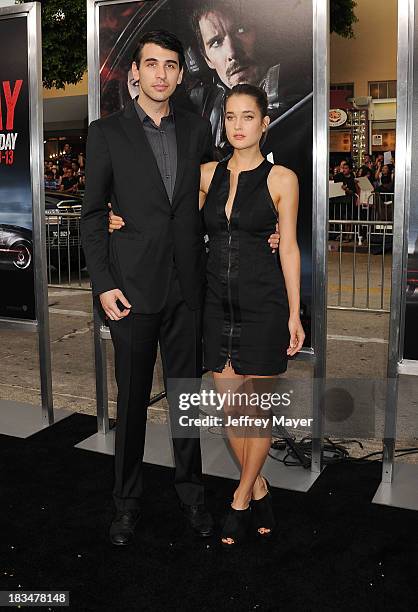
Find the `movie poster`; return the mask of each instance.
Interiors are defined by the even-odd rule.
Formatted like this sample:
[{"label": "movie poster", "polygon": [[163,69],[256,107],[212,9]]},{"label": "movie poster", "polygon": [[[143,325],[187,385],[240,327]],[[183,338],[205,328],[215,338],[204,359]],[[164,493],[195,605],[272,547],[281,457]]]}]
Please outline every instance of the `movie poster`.
[{"label": "movie poster", "polygon": [[29,105],[27,46],[27,22],[25,18],[8,18],[0,19],[0,284],[1,288],[0,309],[0,317],[16,319],[35,319],[35,303],[32,228],[32,197],[30,163]]},{"label": "movie poster", "polygon": [[[411,193],[409,217],[408,247],[407,270],[406,304],[405,319],[404,344],[403,358],[411,360],[418,360],[418,344],[417,340],[418,336],[418,212],[417,199],[413,195],[415,189],[411,189]],[[413,155],[412,172],[415,165]],[[418,141],[417,135],[413,138]],[[413,178],[413,182],[416,182],[416,178]]]},{"label": "movie poster", "polygon": [[147,30],[166,29],[176,34],[183,43],[186,53],[186,66],[183,82],[175,94],[176,102],[196,111],[210,120],[217,157],[224,160],[232,151],[223,134],[223,105],[226,91],[237,84],[247,82],[263,87],[267,94],[271,124],[263,151],[270,161],[290,168],[298,175],[300,194],[298,232],[302,266],[301,292],[302,321],[306,334],[305,346],[310,346],[312,275],[312,192],[313,178],[312,163],[313,113],[312,98],[313,76],[312,31],[312,1],[308,0],[149,0],[141,2],[125,2],[100,6],[99,18],[100,30],[99,36],[101,93],[100,102],[101,116],[106,115],[122,108],[128,100],[138,94],[138,88],[131,74],[132,55],[138,40]]},{"label": "movie poster", "polygon": [[413,77],[410,84],[412,88],[412,101],[411,164],[409,219],[409,225],[406,229],[408,242],[407,255],[406,286],[406,299],[403,353],[400,357],[410,360],[418,360],[418,239],[418,180],[417,176],[418,164],[417,150],[418,144],[418,131],[417,127],[418,115],[418,27],[417,16],[418,0],[415,0],[415,29],[413,39],[414,48],[413,53],[414,60],[413,67]]}]

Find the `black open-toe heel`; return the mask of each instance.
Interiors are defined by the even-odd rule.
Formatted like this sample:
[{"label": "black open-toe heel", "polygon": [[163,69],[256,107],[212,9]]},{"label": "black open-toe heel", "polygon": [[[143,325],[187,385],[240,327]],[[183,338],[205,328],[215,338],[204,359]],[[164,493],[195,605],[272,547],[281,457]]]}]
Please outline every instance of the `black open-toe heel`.
[{"label": "black open-toe heel", "polygon": [[[272,497],[270,491],[270,485],[266,478],[264,478],[267,489],[266,495],[257,500],[251,500],[251,504],[253,520],[258,535],[263,541],[271,537],[276,526],[272,503]],[[268,533],[267,531],[260,533],[259,528],[269,529]]]},{"label": "black open-toe heel", "polygon": [[[241,510],[237,510],[231,507],[227,515],[222,529],[221,538],[221,542],[222,546],[225,550],[235,548],[244,542],[247,536],[251,520],[251,508],[249,505],[247,509]],[[233,539],[233,543],[222,542],[222,539],[229,539],[227,538]]]}]

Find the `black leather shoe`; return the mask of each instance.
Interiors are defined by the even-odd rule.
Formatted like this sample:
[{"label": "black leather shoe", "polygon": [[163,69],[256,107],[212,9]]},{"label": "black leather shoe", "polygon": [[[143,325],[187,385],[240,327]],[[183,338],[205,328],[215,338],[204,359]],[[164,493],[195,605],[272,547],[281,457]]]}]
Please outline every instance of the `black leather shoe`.
[{"label": "black leather shoe", "polygon": [[117,511],[111,524],[109,534],[111,542],[115,545],[121,546],[129,544],[133,537],[136,524],[140,515],[140,510],[126,510],[124,511]]},{"label": "black leather shoe", "polygon": [[212,516],[206,508],[204,504],[196,505],[187,505],[180,501],[180,508],[188,520],[192,528],[197,535],[201,537],[209,537],[213,535],[214,531],[214,524]]}]

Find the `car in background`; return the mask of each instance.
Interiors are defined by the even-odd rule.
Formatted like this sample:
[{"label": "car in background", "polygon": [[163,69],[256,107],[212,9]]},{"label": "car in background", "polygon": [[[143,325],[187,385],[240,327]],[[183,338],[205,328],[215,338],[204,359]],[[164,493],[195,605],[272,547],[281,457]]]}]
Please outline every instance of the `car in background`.
[{"label": "car in background", "polygon": [[33,254],[32,231],[26,228],[7,224],[0,224],[0,269],[12,271],[21,270],[26,270],[30,269],[33,263]]},{"label": "car in background", "polygon": [[[45,226],[47,257],[47,265],[52,265],[56,268],[68,268],[69,264],[75,270],[79,265],[81,270],[85,265],[85,258],[81,247],[80,222],[82,199],[79,195],[46,191],[45,196]],[[33,264],[33,248],[32,231],[26,228],[9,224],[0,224],[0,270],[29,270]]]},{"label": "car in background", "polygon": [[81,247],[80,224],[82,197],[77,194],[68,194],[60,192],[50,191],[45,191],[45,208],[47,260],[48,265],[52,264],[55,268],[66,267],[69,265],[74,268],[80,266],[80,269],[85,266],[85,258]]}]

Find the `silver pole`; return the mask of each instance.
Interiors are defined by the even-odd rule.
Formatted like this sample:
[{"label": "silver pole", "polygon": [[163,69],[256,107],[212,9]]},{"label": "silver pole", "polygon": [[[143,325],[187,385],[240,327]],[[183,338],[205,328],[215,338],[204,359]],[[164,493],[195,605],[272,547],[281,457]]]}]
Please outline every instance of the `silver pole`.
[{"label": "silver pole", "polygon": [[27,25],[28,29],[28,59],[30,106],[30,155],[32,190],[33,206],[33,230],[36,314],[37,321],[41,395],[42,401],[42,424],[46,426],[51,425],[54,421],[49,324],[48,301],[46,235],[45,237],[44,186],[43,177],[44,167],[43,122],[41,18],[41,4],[37,2],[23,5],[28,9]]},{"label": "silver pole", "polygon": [[[100,4],[95,0],[88,0],[87,8],[88,68],[88,103],[89,123],[94,120],[100,117],[100,77],[99,54],[99,14]],[[109,429],[108,398],[106,341],[102,334],[102,322],[95,304],[93,305],[94,325],[94,343],[96,386],[96,399],[97,421],[98,432],[104,434],[108,433]]]},{"label": "silver pole", "polygon": [[396,165],[397,169],[394,198],[393,241],[391,297],[387,375],[388,380],[387,387],[383,449],[382,481],[386,483],[392,482],[395,450],[398,384],[398,368],[403,352],[403,340],[405,313],[407,246],[411,181],[411,171],[413,119],[412,113],[414,62],[414,0],[399,0],[398,5],[398,45],[397,68],[397,110],[396,127],[397,149]]},{"label": "silver pole", "polygon": [[94,346],[96,377],[96,398],[97,416],[98,432],[104,434],[108,433],[109,429],[108,398],[107,367],[106,340],[101,333],[102,329],[100,318],[95,305],[94,307]]},{"label": "silver pole", "polygon": [[327,225],[328,197],[329,138],[328,133],[329,86],[329,3],[321,0],[313,0],[313,42],[314,80],[313,121],[313,194],[314,198],[313,205],[313,285],[314,291],[312,313],[313,346],[315,351],[314,372],[312,446],[312,455],[311,472],[320,472],[322,468],[323,428],[322,398],[325,388],[326,363],[327,311],[327,245],[328,229]]}]

